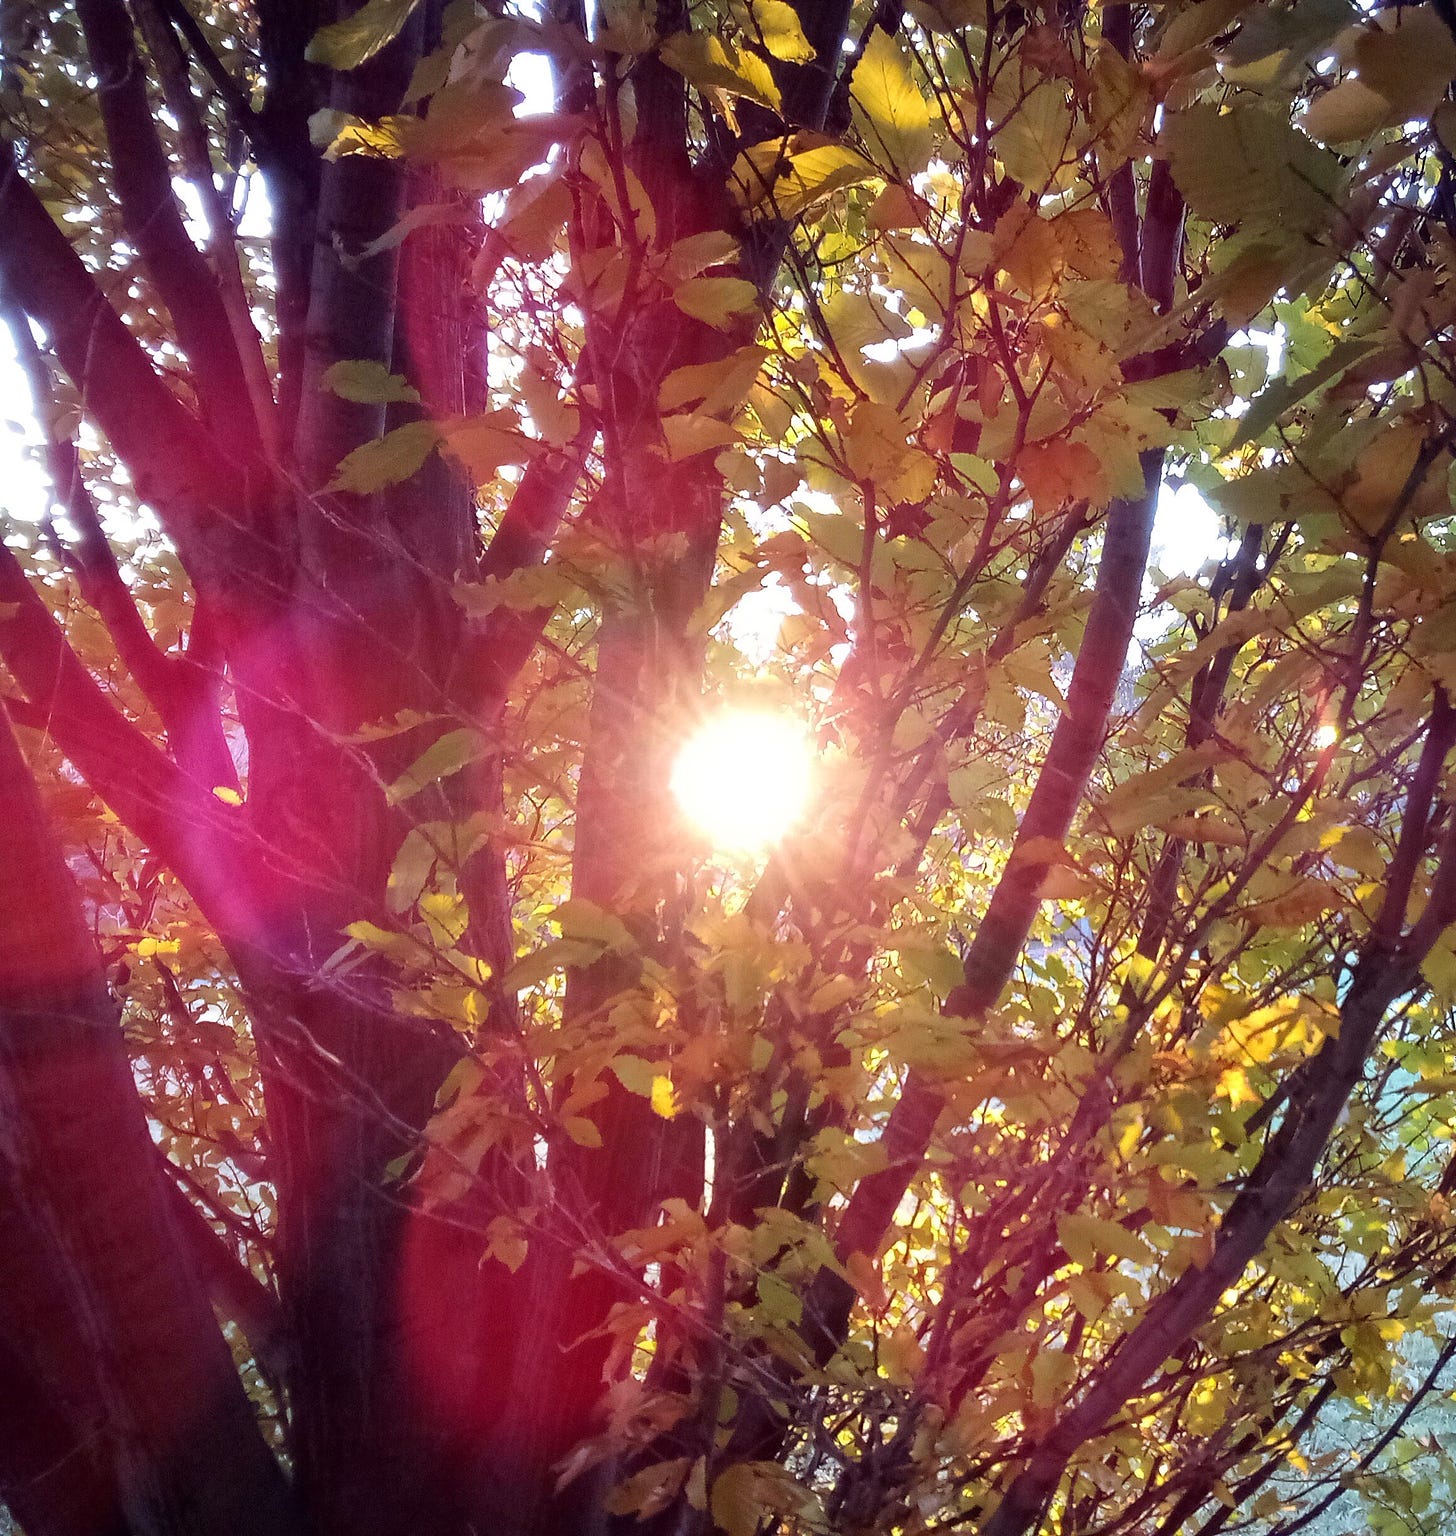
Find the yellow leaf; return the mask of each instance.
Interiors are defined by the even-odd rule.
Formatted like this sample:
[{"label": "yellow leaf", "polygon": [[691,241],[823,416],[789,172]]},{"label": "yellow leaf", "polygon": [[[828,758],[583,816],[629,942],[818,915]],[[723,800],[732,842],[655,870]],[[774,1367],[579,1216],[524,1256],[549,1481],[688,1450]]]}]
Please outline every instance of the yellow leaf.
[{"label": "yellow leaf", "polygon": [[1033,88],[993,134],[993,148],[1009,175],[1028,189],[1039,192],[1057,190],[1068,169],[1075,170],[1076,157],[1070,145],[1073,122],[1073,108],[1067,87],[1059,81],[1044,81]]},{"label": "yellow leaf", "polygon": [[769,53],[775,58],[785,62],[803,64],[815,58],[815,50],[807,40],[795,8],[785,0],[750,0],[750,11],[754,26]]},{"label": "yellow leaf", "polygon": [[901,1323],[878,1341],[878,1352],[880,1363],[890,1381],[905,1388],[913,1385],[924,1363],[925,1353],[914,1333],[908,1325]]},{"label": "yellow leaf", "polygon": [[755,312],[759,307],[758,291],[752,283],[742,278],[701,276],[691,278],[677,287],[672,294],[675,305],[686,314],[718,329],[728,329],[736,317]]},{"label": "yellow leaf", "polygon": [[890,33],[875,27],[852,76],[851,97],[855,115],[867,140],[882,151],[888,165],[904,175],[924,168],[931,151],[930,108],[911,75],[908,62]]},{"label": "yellow leaf", "polygon": [[340,70],[349,70],[359,67],[377,54],[397,36],[420,0],[367,0],[366,4],[344,19],[320,29],[308,44],[306,56],[309,62]]},{"label": "yellow leaf", "polygon": [[659,387],[658,408],[666,414],[696,403],[705,414],[713,415],[735,411],[752,389],[767,353],[765,349],[754,345],[739,349],[727,358],[708,363],[684,365],[668,374]]},{"label": "yellow leaf", "polygon": [[1085,1269],[1094,1268],[1100,1256],[1140,1263],[1147,1263],[1150,1256],[1147,1248],[1140,1238],[1117,1222],[1106,1218],[1074,1213],[1057,1219],[1058,1238],[1070,1258]]},{"label": "yellow leaf", "polygon": [[1075,1358],[1062,1351],[1043,1350],[1035,1355],[1031,1361],[1032,1399],[1034,1406],[1045,1409],[1054,1407],[1072,1384],[1076,1374]]},{"label": "yellow leaf", "polygon": [[1237,1110],[1242,1104],[1256,1104],[1260,1102],[1260,1096],[1252,1087],[1247,1073],[1243,1067],[1233,1066],[1224,1070],[1220,1077],[1217,1090],[1220,1095],[1228,1100],[1230,1108]]},{"label": "yellow leaf", "polygon": [[780,105],[780,95],[768,65],[754,54],[729,48],[716,37],[704,32],[675,34],[664,41],[659,49],[660,59],[694,85],[704,90],[717,90],[749,99],[776,111]]},{"label": "yellow leaf", "polygon": [[657,1074],[652,1081],[650,1095],[650,1103],[655,1114],[664,1119],[672,1120],[678,1112],[677,1096],[670,1078]]},{"label": "yellow leaf", "polygon": [[662,455],[668,462],[674,462],[723,448],[738,441],[738,434],[726,423],[707,417],[676,415],[664,418],[661,423],[664,440]]},{"label": "yellow leaf", "polygon": [[786,221],[797,218],[835,191],[873,179],[877,174],[875,167],[849,147],[830,143],[784,155],[780,139],[749,147],[738,158],[730,175],[730,186],[736,201],[749,210],[763,209]]}]

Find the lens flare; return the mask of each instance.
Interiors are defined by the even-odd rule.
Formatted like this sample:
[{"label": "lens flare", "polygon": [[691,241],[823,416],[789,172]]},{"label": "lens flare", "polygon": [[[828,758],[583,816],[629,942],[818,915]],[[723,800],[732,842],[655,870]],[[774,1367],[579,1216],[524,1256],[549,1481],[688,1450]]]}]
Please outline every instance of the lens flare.
[{"label": "lens flare", "polygon": [[790,717],[762,711],[735,708],[709,718],[681,748],[671,777],[672,792],[683,812],[719,850],[741,853],[763,852],[781,839],[802,815],[810,792],[814,751],[805,727]]}]

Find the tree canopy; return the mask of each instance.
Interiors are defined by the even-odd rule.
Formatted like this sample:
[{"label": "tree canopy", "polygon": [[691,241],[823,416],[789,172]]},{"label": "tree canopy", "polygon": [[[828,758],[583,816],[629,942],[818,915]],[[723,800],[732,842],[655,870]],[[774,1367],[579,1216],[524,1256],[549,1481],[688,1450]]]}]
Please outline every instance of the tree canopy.
[{"label": "tree canopy", "polygon": [[[1456,1507],[1456,1467],[1429,1429],[1456,1384],[1456,532],[1450,493],[1456,424],[1456,11],[1433,2],[896,0],[7,0],[0,8],[0,292],[47,505],[9,505],[0,559],[0,1497],[28,1536],[664,1536],[963,1531],[983,1536],[1287,1536],[1340,1518],[1411,1536]],[[739,794],[782,796],[775,837],[714,820]],[[1196,561],[1158,568],[1179,517],[1208,519]]]}]

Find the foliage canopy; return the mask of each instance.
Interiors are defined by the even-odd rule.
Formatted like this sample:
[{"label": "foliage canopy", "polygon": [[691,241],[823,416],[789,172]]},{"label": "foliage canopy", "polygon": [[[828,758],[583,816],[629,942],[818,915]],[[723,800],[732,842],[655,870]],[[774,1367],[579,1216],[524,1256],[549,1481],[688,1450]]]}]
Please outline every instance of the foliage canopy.
[{"label": "foliage canopy", "polygon": [[[0,10],[0,290],[53,495],[41,518],[13,508],[0,559],[0,1493],[30,1536],[310,1536],[975,1530],[985,1536],[1293,1532],[1358,1499],[1375,1529],[1414,1533],[1456,1503],[1456,1467],[1422,1429],[1456,1349],[1456,708],[1456,529],[1449,500],[1456,413],[1456,13],[1441,3],[1028,4],[1028,0],[554,0],[538,8],[459,0],[9,0]],[[765,857],[717,850],[676,810],[669,779],[683,741],[727,705],[792,716],[819,753],[811,809]],[[1159,500],[1215,509],[1206,563],[1190,574],[1156,568]]]}]

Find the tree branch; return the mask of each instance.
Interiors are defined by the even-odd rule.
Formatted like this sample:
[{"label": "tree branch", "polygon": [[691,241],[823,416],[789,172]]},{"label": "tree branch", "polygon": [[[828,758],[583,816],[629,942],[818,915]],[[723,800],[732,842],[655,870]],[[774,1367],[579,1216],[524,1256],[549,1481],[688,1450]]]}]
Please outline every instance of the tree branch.
[{"label": "tree branch", "polygon": [[259,426],[243,403],[251,397],[217,279],[187,233],[173,189],[171,167],[154,122],[143,67],[135,47],[131,19],[121,0],[77,0],[77,11],[98,85],[98,97],[110,155],[110,165],[125,228],[174,323],[179,344],[190,362],[201,407],[215,438],[237,462],[246,463],[257,454]]},{"label": "tree branch", "polygon": [[[943,1012],[952,1017],[979,1019],[992,1007],[1010,978],[1040,904],[1039,889],[1051,865],[1045,849],[1062,841],[1069,829],[1104,738],[1108,715],[1124,666],[1140,601],[1162,464],[1161,450],[1143,453],[1144,495],[1115,503],[1109,513],[1095,596],[1069,686],[1066,709],[1058,723],[1004,873],[965,960],[965,980],[947,998]],[[836,1244],[841,1255],[876,1253],[902,1196],[925,1153],[943,1101],[939,1087],[912,1076],[881,1138],[889,1159],[884,1170],[861,1181],[837,1227]]]},{"label": "tree branch", "polygon": [[1393,945],[1372,933],[1340,1009],[1340,1029],[1295,1076],[1284,1120],[1220,1224],[1211,1257],[1204,1265],[1188,1269],[1153,1304],[1118,1346],[1078,1403],[1060,1420],[1033,1453],[982,1531],[982,1536],[1024,1536],[1039,1524],[1039,1513],[1077,1450],[1097,1434],[1200,1324],[1260,1250],[1306,1186],[1369,1056],[1391,1004],[1420,984],[1420,966],[1439,936],[1456,920],[1456,827],[1454,823],[1444,837],[1438,871],[1425,912],[1412,930]]},{"label": "tree branch", "polygon": [[189,80],[186,57],[163,13],[161,0],[135,0],[142,33],[159,75],[168,110],[176,122],[187,176],[201,201],[209,232],[208,249],[253,412],[266,454],[275,461],[282,450],[276,408],[258,333],[251,316],[241,259],[230,210],[215,180],[207,134]]},{"label": "tree branch", "polygon": [[9,548],[0,541],[0,656],[31,704],[43,713],[47,732],[96,792],[177,874],[224,936],[250,933],[248,892],[241,877],[243,825],[238,813],[192,779],[147,739],[107,698],[76,655]]},{"label": "tree branch", "polygon": [[[226,1530],[240,1536],[288,1536],[301,1528],[290,1490],[266,1446],[198,1277],[176,1234],[113,1001],[72,880],[8,721],[0,714],[0,867],[0,1054],[0,1206],[8,1229],[31,1249],[31,1262],[19,1261],[25,1291],[5,1296],[9,1323],[29,1304],[73,1314],[79,1339],[92,1339],[98,1429],[134,1529],[197,1536]],[[53,1332],[24,1319],[19,1334],[42,1360],[57,1347]]]},{"label": "tree branch", "polygon": [[257,149],[267,136],[267,129],[263,118],[253,110],[247,91],[229,72],[182,0],[155,0],[169,22],[181,35],[193,57],[212,81],[237,124],[247,133]]},{"label": "tree branch", "polygon": [[35,342],[29,321],[0,292],[0,305],[45,432],[47,466],[55,494],[77,534],[76,544],[59,546],[86,602],[100,615],[116,647],[118,657],[159,714],[180,767],[208,787],[237,788],[237,776],[223,733],[216,698],[205,673],[190,658],[166,656],[149,632],[121,574],[94,501],[85,484],[78,450],[72,440],[61,438],[52,427],[54,391],[50,368]]},{"label": "tree branch", "polygon": [[23,310],[43,328],[51,346],[97,424],[131,474],[139,498],[156,510],[197,588],[231,570],[230,544],[255,487],[222,459],[194,416],[175,398],[19,170],[10,143],[0,137],[0,280]]}]

